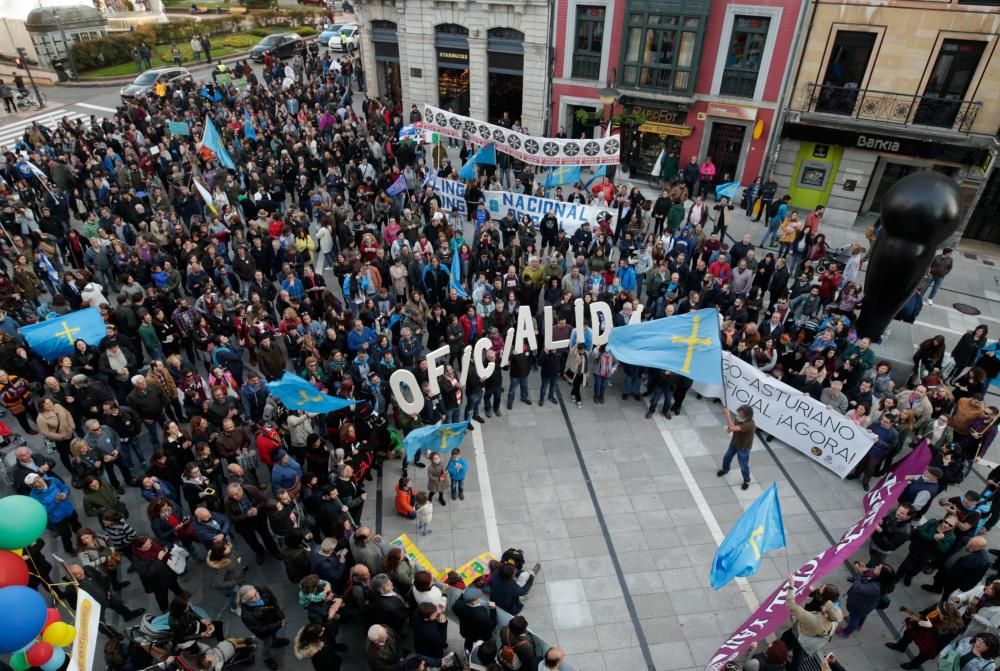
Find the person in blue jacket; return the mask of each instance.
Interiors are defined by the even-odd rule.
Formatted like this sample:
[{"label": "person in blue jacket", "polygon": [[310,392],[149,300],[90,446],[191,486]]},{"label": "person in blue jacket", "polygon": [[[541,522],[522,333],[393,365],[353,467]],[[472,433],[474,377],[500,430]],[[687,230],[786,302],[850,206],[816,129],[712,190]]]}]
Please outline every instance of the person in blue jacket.
[{"label": "person in blue jacket", "polygon": [[284,449],[278,449],[275,455],[275,462],[272,470],[271,479],[272,490],[276,495],[279,490],[284,489],[292,492],[296,491],[302,476],[302,468]]},{"label": "person in blue jacket", "polygon": [[203,507],[195,508],[192,528],[197,539],[206,549],[210,549],[215,542],[231,542],[231,523],[226,517],[218,513],[214,513]]},{"label": "person in blue jacket", "polygon": [[37,500],[45,507],[48,519],[48,526],[59,534],[66,553],[71,555],[75,554],[74,543],[74,533],[81,528],[77,512],[70,498],[70,491],[66,484],[57,478],[36,473],[29,473],[24,480],[25,485],[31,488],[30,493],[31,498]]},{"label": "person in blue jacket", "polygon": [[355,353],[362,349],[366,344],[369,349],[374,349],[377,341],[377,335],[373,329],[364,325],[360,319],[356,319],[352,329],[347,335],[347,346],[351,353]]},{"label": "person in blue jacket", "polygon": [[451,452],[451,457],[447,465],[447,471],[451,480],[451,499],[455,500],[457,495],[459,499],[464,500],[464,483],[468,470],[468,466],[466,460],[462,457],[460,448],[454,448]]}]

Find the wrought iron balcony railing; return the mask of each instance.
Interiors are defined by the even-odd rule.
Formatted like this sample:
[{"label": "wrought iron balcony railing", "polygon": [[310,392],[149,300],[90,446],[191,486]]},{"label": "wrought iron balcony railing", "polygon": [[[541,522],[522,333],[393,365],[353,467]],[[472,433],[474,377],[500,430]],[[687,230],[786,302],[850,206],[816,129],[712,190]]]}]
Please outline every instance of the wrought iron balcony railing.
[{"label": "wrought iron balcony railing", "polygon": [[808,98],[802,111],[845,116],[860,120],[905,125],[918,125],[942,128],[964,133],[969,133],[982,106],[982,102],[961,100],[933,95],[920,95],[889,92],[834,85],[810,83],[807,88]]},{"label": "wrought iron balcony railing", "polygon": [[590,79],[595,80],[599,79],[599,75],[601,58],[600,54],[594,54],[582,52],[577,52],[573,54],[572,63],[572,77],[580,79]]}]

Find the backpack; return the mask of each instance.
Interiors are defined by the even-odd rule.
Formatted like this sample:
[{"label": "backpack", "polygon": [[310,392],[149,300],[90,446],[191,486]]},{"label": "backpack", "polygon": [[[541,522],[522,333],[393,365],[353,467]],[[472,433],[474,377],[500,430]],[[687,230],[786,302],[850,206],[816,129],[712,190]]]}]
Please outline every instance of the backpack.
[{"label": "backpack", "polygon": [[517,649],[525,645],[532,645],[530,639],[525,637],[512,643],[509,639],[510,634],[508,629],[504,628],[501,632],[501,645],[497,650],[495,661],[504,671],[519,671],[523,668],[521,661],[517,654]]},{"label": "backpack", "polygon": [[522,572],[525,562],[523,550],[516,548],[509,548],[504,551],[501,557],[501,563],[514,565],[518,573]]},{"label": "backpack", "polygon": [[766,213],[767,218],[770,219],[776,216],[779,208],[782,202],[783,201],[773,200],[768,206]]}]

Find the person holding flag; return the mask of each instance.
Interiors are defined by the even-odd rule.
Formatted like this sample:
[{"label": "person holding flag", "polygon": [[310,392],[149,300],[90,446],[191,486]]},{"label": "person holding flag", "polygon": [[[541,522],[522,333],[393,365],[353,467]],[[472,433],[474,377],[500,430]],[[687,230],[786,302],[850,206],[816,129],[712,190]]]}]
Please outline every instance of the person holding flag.
[{"label": "person holding flag", "polygon": [[723,477],[729,472],[733,457],[737,458],[743,479],[741,490],[748,490],[750,479],[749,459],[755,435],[756,428],[753,418],[753,409],[747,405],[741,405],[737,410],[737,418],[735,422],[728,408],[724,408],[724,415],[727,425],[727,431],[733,434],[731,441],[724,455],[721,469],[717,471],[717,477]]}]

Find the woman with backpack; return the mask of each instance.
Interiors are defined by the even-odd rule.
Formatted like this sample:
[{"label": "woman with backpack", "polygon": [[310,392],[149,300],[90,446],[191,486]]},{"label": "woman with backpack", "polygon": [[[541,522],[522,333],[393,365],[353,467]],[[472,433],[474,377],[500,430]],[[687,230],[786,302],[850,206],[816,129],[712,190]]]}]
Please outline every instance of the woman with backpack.
[{"label": "woman with backpack", "polygon": [[538,668],[539,661],[534,649],[534,645],[531,637],[527,632],[528,625],[527,620],[523,616],[517,615],[511,619],[507,626],[500,631],[500,645],[497,651],[496,662],[503,671],[532,671]]}]

